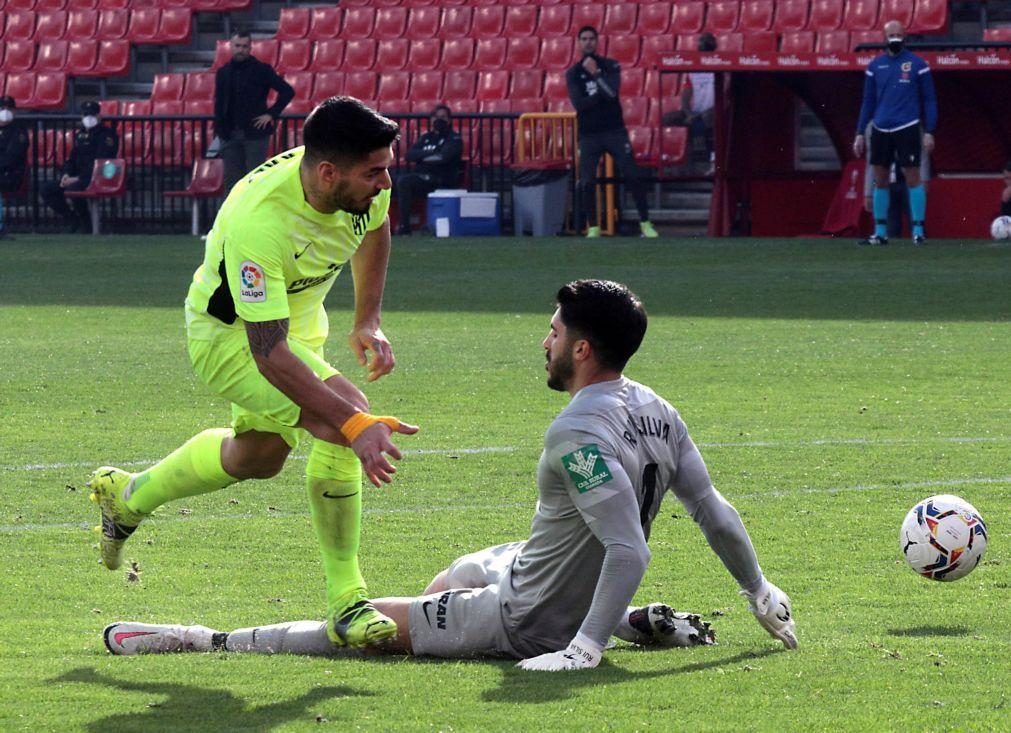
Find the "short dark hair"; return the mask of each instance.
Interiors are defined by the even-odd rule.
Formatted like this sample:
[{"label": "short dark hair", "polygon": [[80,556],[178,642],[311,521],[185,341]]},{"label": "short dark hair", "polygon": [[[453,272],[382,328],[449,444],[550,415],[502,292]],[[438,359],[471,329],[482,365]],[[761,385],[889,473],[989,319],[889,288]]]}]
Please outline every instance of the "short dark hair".
[{"label": "short dark hair", "polygon": [[577,34],[577,38],[581,36],[585,32],[592,32],[595,38],[599,36],[597,29],[593,26],[589,25],[585,25],[579,29]]},{"label": "short dark hair", "polygon": [[448,115],[452,118],[452,112],[449,106],[445,104],[437,104],[433,109],[430,116],[434,116],[441,110],[445,110]]},{"label": "short dark hair", "polygon": [[717,50],[717,40],[714,34],[707,32],[701,34],[698,39],[698,51],[709,52]]},{"label": "short dark hair", "polygon": [[399,136],[399,126],[355,98],[343,96],[336,96],[325,100],[315,107],[306,119],[303,131],[306,158],[311,162],[326,160],[341,166],[352,165],[361,161],[377,149],[389,147]]},{"label": "short dark hair", "polygon": [[247,29],[238,27],[231,32],[230,38],[247,38],[251,39],[251,33]]},{"label": "short dark hair", "polygon": [[641,300],[623,284],[611,281],[594,279],[583,279],[570,282],[559,289],[556,297],[561,321],[575,338],[584,338],[589,341],[601,365],[620,372],[641,344],[647,327],[647,315]]}]

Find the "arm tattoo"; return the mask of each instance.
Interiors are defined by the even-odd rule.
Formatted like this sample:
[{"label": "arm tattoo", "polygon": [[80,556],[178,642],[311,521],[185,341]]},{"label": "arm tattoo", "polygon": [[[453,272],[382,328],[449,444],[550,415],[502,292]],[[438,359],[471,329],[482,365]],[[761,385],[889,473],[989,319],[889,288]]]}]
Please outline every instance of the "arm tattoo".
[{"label": "arm tattoo", "polygon": [[269,356],[274,347],[279,343],[286,340],[289,327],[289,319],[282,319],[273,321],[257,322],[246,322],[245,326],[251,351],[254,357],[261,356],[265,358]]}]

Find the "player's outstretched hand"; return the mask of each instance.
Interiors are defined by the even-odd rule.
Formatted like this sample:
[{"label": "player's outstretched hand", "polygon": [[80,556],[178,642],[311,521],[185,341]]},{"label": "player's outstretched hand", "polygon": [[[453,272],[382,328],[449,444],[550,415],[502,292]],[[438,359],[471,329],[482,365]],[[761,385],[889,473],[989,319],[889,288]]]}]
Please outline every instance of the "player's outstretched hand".
[{"label": "player's outstretched hand", "polygon": [[632,627],[647,636],[649,640],[642,644],[669,647],[685,647],[716,644],[715,635],[708,622],[703,622],[699,615],[690,613],[679,613],[666,604],[655,602],[634,610],[629,616],[629,622]]},{"label": "player's outstretched hand", "polygon": [[603,648],[583,635],[577,634],[565,650],[548,653],[520,661],[516,666],[529,671],[564,671],[593,668],[599,665],[602,655]]},{"label": "player's outstretched hand", "polygon": [[392,432],[410,435],[418,432],[419,427],[398,421],[394,431],[386,422],[378,422],[363,430],[351,444],[351,448],[360,459],[364,473],[371,483],[377,487],[384,483],[390,483],[397,470],[388,458],[399,459],[403,456],[400,451],[390,438]]},{"label": "player's outstretched hand", "polygon": [[790,599],[787,594],[774,585],[766,581],[758,592],[752,597],[744,591],[740,592],[749,598],[749,609],[755,616],[758,621],[774,638],[778,639],[789,649],[796,649],[798,645],[795,630],[795,626]]},{"label": "player's outstretched hand", "polygon": [[[390,342],[380,328],[361,326],[355,328],[349,335],[349,345],[356,356],[360,365],[368,367],[367,381],[374,381],[391,372],[395,365],[395,359]],[[370,362],[367,352],[372,352],[372,357]]]}]

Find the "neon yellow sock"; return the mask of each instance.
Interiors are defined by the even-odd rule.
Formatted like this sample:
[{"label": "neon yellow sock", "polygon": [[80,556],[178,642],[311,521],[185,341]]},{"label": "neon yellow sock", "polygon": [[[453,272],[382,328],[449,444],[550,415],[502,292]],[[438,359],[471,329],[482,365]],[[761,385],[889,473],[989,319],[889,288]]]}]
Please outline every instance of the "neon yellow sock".
[{"label": "neon yellow sock", "polygon": [[148,515],[163,504],[175,499],[203,494],[218,490],[237,481],[225,472],[221,463],[221,448],[224,438],[232,436],[232,429],[209,429],[195,436],[182,446],[154,466],[136,476],[125,493],[126,505],[130,510]]},{"label": "neon yellow sock", "polygon": [[359,568],[358,555],[360,540],[362,489],[361,466],[359,460],[349,448],[315,440],[307,465],[307,486],[312,522],[320,546],[326,581],[328,614],[341,610],[347,602],[349,594],[366,594],[366,584]]}]

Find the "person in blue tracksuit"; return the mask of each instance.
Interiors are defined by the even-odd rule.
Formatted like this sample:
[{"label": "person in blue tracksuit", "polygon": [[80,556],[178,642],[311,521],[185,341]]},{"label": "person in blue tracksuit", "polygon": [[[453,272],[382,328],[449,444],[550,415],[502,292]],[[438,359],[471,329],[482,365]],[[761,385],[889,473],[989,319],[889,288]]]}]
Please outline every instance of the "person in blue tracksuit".
[{"label": "person in blue tracksuit", "polygon": [[934,133],[938,116],[936,96],[929,67],[925,61],[904,47],[905,29],[899,21],[886,22],[884,29],[888,50],[870,63],[866,71],[863,99],[853,149],[856,157],[862,157],[868,148],[864,132],[870,122],[870,161],[874,171],[875,185],[873,199],[874,233],[858,243],[862,245],[884,245],[888,243],[887,226],[889,203],[889,171],[893,163],[901,168],[907,183],[911,214],[913,243],[918,246],[925,245],[924,222],[926,207],[926,191],[920,175],[920,161],[922,152],[930,153],[934,147]]}]

